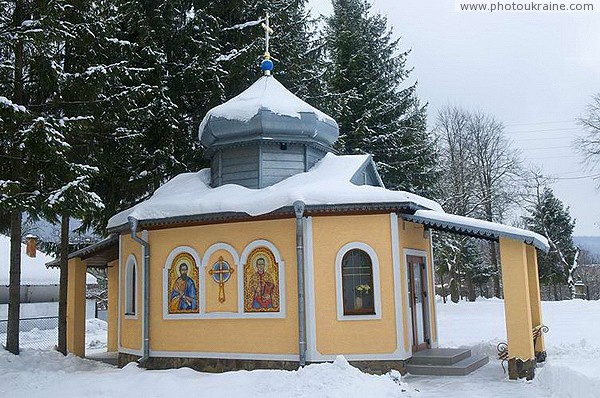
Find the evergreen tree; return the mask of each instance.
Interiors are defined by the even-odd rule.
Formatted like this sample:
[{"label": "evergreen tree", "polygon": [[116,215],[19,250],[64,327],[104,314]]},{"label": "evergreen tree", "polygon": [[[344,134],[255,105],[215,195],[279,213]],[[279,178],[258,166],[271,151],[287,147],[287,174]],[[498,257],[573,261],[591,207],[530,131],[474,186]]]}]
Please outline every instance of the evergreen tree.
[{"label": "evergreen tree", "polygon": [[372,14],[370,3],[365,0],[333,0],[333,15],[327,19],[324,36],[328,62],[326,76],[329,102],[325,110],[338,121],[341,130],[340,149],[342,153],[372,153],[387,187],[394,189],[403,189],[422,194],[429,194],[436,177],[436,153],[434,143],[426,130],[426,107],[421,105],[416,95],[416,84],[406,85],[410,70],[406,68],[406,60],[409,52],[399,52],[399,40],[392,39],[392,32],[387,26],[386,18],[378,14]]},{"label": "evergreen tree", "polygon": [[529,229],[546,237],[550,245],[550,251],[546,253],[538,252],[538,261],[540,281],[545,284],[559,284],[569,282],[570,288],[574,291],[572,276],[576,263],[578,250],[574,244],[572,238],[575,221],[571,218],[568,207],[564,207],[563,203],[556,197],[550,188],[544,188],[542,192],[538,192],[536,204],[530,209],[530,215],[523,218]]},{"label": "evergreen tree", "polygon": [[[21,225],[23,211],[34,217],[54,215],[68,211],[76,214],[81,209],[99,205],[98,197],[89,191],[88,180],[95,170],[79,160],[74,153],[69,136],[78,134],[86,117],[67,118],[61,104],[60,80],[64,74],[65,40],[73,35],[73,26],[67,19],[66,11],[70,9],[68,4],[59,0],[48,1],[18,1],[8,4],[2,4],[3,10],[11,13],[11,20],[4,13],[0,19],[0,51],[7,56],[4,66],[13,72],[1,75],[0,85],[12,93],[12,98],[1,97],[2,107],[1,126],[4,133],[0,142],[0,155],[3,159],[0,168],[0,213],[11,213],[11,270],[7,348],[14,353],[18,353]],[[66,311],[66,300],[61,306],[62,311]]]},{"label": "evergreen tree", "polygon": [[218,38],[220,55],[218,59],[221,66],[228,73],[223,79],[225,98],[229,99],[243,91],[259,77],[259,66],[264,54],[264,44],[263,31],[261,25],[267,12],[270,16],[270,25],[273,30],[270,42],[270,54],[275,62],[274,73],[280,82],[299,97],[317,106],[323,95],[322,64],[322,53],[316,30],[317,26],[306,9],[307,0],[275,0],[268,2],[252,0],[236,0],[223,3],[214,3],[209,12],[219,21],[220,31]]}]

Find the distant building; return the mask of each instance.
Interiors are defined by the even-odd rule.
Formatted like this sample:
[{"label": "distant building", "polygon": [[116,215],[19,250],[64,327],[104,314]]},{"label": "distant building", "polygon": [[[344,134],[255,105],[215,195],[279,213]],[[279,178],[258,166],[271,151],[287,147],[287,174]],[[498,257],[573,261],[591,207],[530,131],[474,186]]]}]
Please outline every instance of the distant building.
[{"label": "distant building", "polygon": [[[21,303],[57,302],[59,298],[59,285],[60,271],[55,268],[47,268],[45,265],[55,259],[38,250],[35,246],[35,238],[30,236],[27,243],[21,245]],[[8,304],[9,271],[10,259],[10,238],[4,235],[0,235],[0,304]],[[88,273],[86,276],[86,285],[97,285],[97,279],[92,275]]]}]

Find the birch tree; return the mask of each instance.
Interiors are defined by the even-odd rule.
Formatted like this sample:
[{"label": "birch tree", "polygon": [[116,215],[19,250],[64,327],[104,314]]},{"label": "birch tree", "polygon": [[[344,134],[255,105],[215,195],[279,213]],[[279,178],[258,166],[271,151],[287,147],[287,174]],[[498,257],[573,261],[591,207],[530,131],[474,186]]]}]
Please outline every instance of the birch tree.
[{"label": "birch tree", "polygon": [[[518,154],[510,147],[508,140],[504,137],[502,124],[492,117],[482,112],[472,112],[453,106],[448,106],[440,110],[436,120],[435,131],[440,142],[440,157],[442,174],[439,185],[439,199],[445,209],[455,214],[472,217],[500,223],[509,209],[514,206],[518,192],[513,187],[520,165]],[[475,299],[475,284],[480,285],[491,276],[493,282],[495,296],[501,297],[500,278],[497,251],[495,241],[488,244],[489,252],[487,256],[482,256],[478,247],[474,245],[465,237],[460,244],[462,255],[456,258],[463,259],[457,263],[457,268],[462,268],[468,296],[471,301]],[[483,266],[484,258],[488,259],[491,270]]]},{"label": "birch tree", "polygon": [[[583,117],[579,119],[579,123],[585,128],[587,134],[577,140],[578,147],[585,157],[588,166],[592,169],[597,169],[600,164],[600,92],[593,97],[591,102],[587,107],[586,113]],[[600,185],[600,174],[595,177],[596,182]]]}]

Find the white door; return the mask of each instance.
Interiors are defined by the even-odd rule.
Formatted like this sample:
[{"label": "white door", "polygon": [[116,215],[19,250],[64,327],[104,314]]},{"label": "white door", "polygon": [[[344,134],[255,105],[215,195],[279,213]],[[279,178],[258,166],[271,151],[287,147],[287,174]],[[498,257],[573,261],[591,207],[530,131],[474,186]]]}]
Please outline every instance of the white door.
[{"label": "white door", "polygon": [[427,315],[427,298],[425,264],[425,258],[416,256],[407,256],[407,262],[409,273],[409,289],[413,336],[413,351],[425,349],[429,347],[429,331]]}]

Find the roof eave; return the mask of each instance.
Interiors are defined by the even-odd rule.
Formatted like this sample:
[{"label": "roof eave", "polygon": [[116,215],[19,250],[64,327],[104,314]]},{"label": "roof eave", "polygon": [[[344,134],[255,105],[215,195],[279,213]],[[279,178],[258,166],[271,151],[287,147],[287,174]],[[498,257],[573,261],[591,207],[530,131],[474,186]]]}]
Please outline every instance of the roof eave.
[{"label": "roof eave", "polygon": [[[265,219],[284,218],[295,217],[294,206],[286,206],[271,212],[259,215],[250,215],[244,212],[225,212],[179,216],[156,219],[139,220],[139,226],[143,228],[161,228],[169,225],[188,224],[207,223],[205,224],[246,221]],[[322,215],[333,215],[341,213],[346,214],[369,214],[395,212],[404,213],[406,212],[413,213],[417,210],[428,209],[423,206],[411,201],[404,201],[402,202],[380,202],[333,204],[306,205],[304,214],[307,216]],[[108,229],[109,233],[121,233],[130,229],[128,223],[125,223]]]},{"label": "roof eave", "polygon": [[517,240],[523,241],[524,243],[532,245],[546,253],[549,251],[549,247],[547,243],[536,238],[536,237],[502,231],[503,232],[479,226],[478,227],[447,221],[436,220],[425,217],[417,216],[413,214],[406,214],[401,216],[408,221],[419,223],[431,227],[449,232],[454,232],[486,240],[499,241],[499,237],[505,237]]}]

